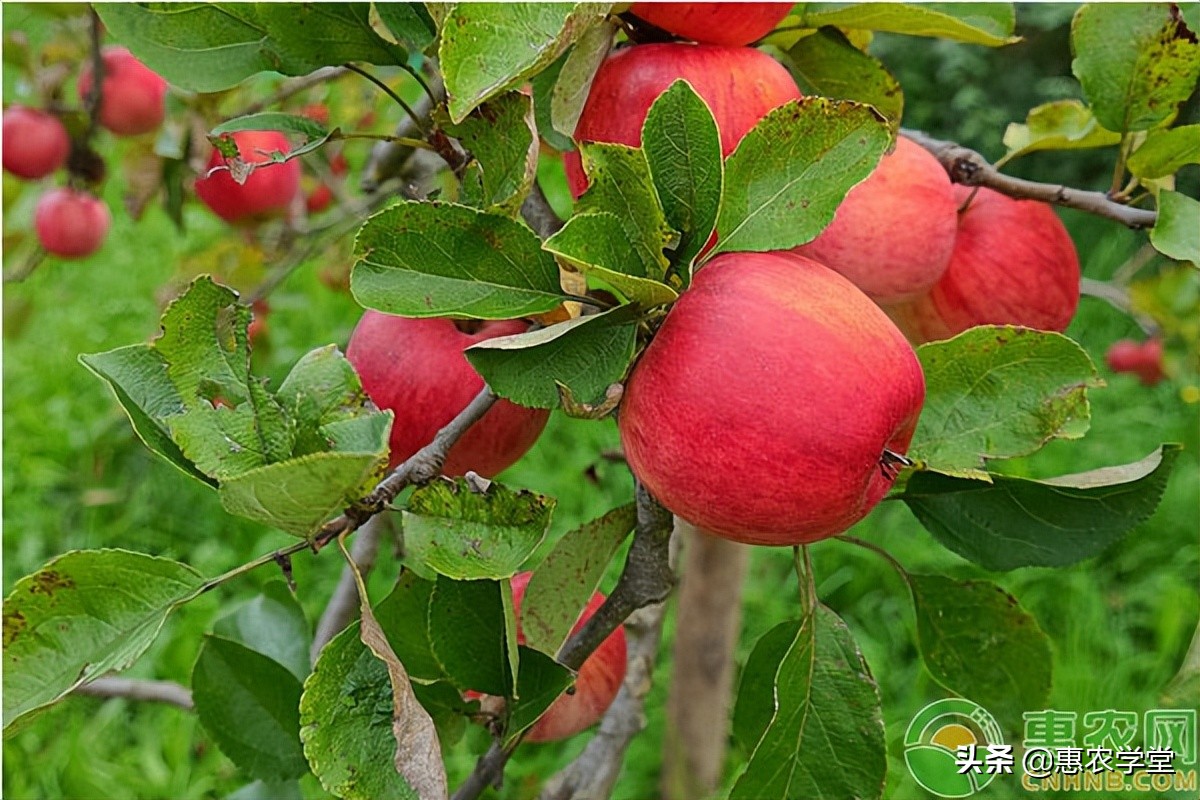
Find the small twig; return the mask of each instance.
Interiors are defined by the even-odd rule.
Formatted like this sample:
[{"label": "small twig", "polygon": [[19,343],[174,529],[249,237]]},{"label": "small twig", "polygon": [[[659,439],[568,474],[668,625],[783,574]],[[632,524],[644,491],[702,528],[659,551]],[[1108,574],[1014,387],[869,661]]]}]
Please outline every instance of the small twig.
[{"label": "small twig", "polygon": [[1084,277],[1080,281],[1080,294],[1103,300],[1116,309],[1127,315],[1149,336],[1159,333],[1160,329],[1156,322],[1151,318],[1134,310],[1127,290],[1114,284]]},{"label": "small twig", "polygon": [[1134,230],[1152,227],[1157,219],[1157,212],[1131,207],[1115,201],[1102,192],[1080,190],[1063,186],[1025,180],[1000,173],[979,153],[952,142],[938,140],[918,131],[902,129],[901,133],[933,154],[946,170],[952,181],[968,186],[984,186],[1016,199],[1031,199],[1080,210],[1119,222]]},{"label": "small twig", "polygon": [[189,711],[195,709],[191,693],[187,688],[173,681],[143,680],[114,677],[101,677],[89,683],[79,686],[74,690],[73,694],[107,698],[122,698],[158,702],[174,705]]},{"label": "small twig", "polygon": [[414,124],[423,136],[427,136],[427,132],[419,117],[410,105],[383,81],[368,71],[349,62],[342,66],[348,70],[357,73],[373,83],[383,91],[395,102],[402,107],[412,120]]},{"label": "small twig", "polygon": [[556,233],[563,227],[564,223],[551,206],[539,184],[535,181],[521,208],[522,216],[538,236],[544,240]]},{"label": "small twig", "polygon": [[316,86],[342,77],[351,71],[345,67],[323,67],[309,74],[284,81],[274,93],[247,106],[233,117],[247,116],[259,113],[266,109],[280,104],[295,95]]},{"label": "small twig", "polygon": [[[315,664],[324,646],[356,617],[360,605],[355,578],[352,569],[347,565],[343,569],[337,585],[316,627],[310,651],[310,661]],[[380,539],[387,528],[386,517],[381,515],[372,518],[363,525],[356,535],[351,551],[351,557],[364,577],[371,572],[377,555]]]},{"label": "small twig", "polygon": [[[364,192],[373,193],[383,184],[390,179],[406,173],[408,169],[408,163],[414,152],[413,148],[394,142],[381,142],[373,148],[367,163],[363,168],[360,186]],[[442,84],[435,80],[434,87],[430,93],[418,99],[413,107],[422,122],[428,122],[441,94]],[[394,135],[400,139],[410,138],[418,129],[413,118],[407,116],[401,119],[394,130]]]}]

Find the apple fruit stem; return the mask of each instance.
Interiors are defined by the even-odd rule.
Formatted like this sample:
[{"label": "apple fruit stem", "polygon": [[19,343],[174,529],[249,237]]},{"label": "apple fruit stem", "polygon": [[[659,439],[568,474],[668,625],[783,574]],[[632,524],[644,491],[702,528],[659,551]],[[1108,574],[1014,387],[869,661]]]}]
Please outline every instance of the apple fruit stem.
[{"label": "apple fruit stem", "polygon": [[1153,226],[1158,218],[1155,211],[1136,208],[1117,202],[1102,192],[1081,190],[1069,187],[1026,180],[1006,175],[1000,172],[979,153],[956,143],[937,139],[915,130],[902,129],[901,134],[920,145],[934,155],[946,170],[953,182],[969,186],[984,186],[1013,198],[1035,200],[1083,211],[1118,222],[1132,229],[1145,229]]}]

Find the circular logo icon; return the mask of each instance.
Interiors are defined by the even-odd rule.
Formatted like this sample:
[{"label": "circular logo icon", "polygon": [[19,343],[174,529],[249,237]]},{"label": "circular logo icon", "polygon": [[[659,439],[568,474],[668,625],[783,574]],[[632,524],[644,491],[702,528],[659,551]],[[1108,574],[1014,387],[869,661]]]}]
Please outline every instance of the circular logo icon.
[{"label": "circular logo icon", "polygon": [[956,762],[958,747],[975,746],[975,759],[982,761],[989,745],[1002,744],[1002,732],[996,720],[986,709],[971,701],[960,698],[947,698],[930,703],[918,712],[907,728],[904,740],[905,760],[910,772],[920,785],[935,796],[946,798],[966,798],[983,789],[995,778],[995,773],[969,771],[962,773]]}]

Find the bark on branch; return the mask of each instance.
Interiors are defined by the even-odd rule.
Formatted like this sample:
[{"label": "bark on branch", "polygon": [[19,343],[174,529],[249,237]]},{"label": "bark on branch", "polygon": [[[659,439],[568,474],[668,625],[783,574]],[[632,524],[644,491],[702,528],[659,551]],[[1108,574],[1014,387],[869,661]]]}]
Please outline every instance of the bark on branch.
[{"label": "bark on branch", "polygon": [[[357,586],[351,566],[345,565],[336,587],[316,627],[310,650],[310,662],[315,664],[324,646],[356,617],[359,609],[359,600]],[[369,519],[357,533],[351,548],[351,556],[365,580],[373,568],[382,535],[389,527],[382,515]]]},{"label": "bark on branch", "polygon": [[177,706],[188,711],[195,709],[191,693],[186,687],[172,681],[143,680],[115,677],[102,677],[76,688],[73,694],[107,698],[121,698],[159,702]]},{"label": "bark on branch", "polygon": [[945,169],[953,182],[969,186],[984,186],[1016,199],[1031,199],[1080,210],[1119,222],[1132,229],[1152,228],[1157,218],[1157,212],[1133,207],[1117,202],[1103,192],[1081,190],[1059,185],[1041,183],[1005,175],[997,170],[979,153],[955,143],[936,139],[918,131],[903,128],[900,133],[932,153]]}]

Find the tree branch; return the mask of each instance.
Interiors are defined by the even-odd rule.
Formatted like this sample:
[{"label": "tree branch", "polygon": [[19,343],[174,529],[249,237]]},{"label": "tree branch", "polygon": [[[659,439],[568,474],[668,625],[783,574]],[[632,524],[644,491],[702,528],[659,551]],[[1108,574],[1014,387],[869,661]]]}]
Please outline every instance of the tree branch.
[{"label": "tree branch", "polygon": [[73,690],[73,694],[107,698],[121,698],[159,702],[174,705],[189,711],[195,709],[191,693],[186,687],[172,681],[144,680],[114,677],[101,677],[91,682],[80,686]]},{"label": "tree branch", "polygon": [[323,67],[308,74],[284,81],[274,93],[250,104],[235,116],[247,116],[259,113],[266,109],[279,104],[299,93],[316,86],[342,77],[350,72],[346,67]]},{"label": "tree branch", "polygon": [[952,181],[969,186],[984,186],[1016,199],[1031,199],[1080,210],[1119,222],[1134,230],[1152,227],[1157,219],[1157,212],[1132,207],[1115,201],[1102,192],[1080,190],[1064,186],[1035,182],[1006,175],[998,171],[979,153],[955,143],[936,139],[916,130],[902,129],[900,133],[932,153],[946,170]]},{"label": "tree branch", "polygon": [[544,240],[551,236],[563,227],[564,222],[550,205],[539,183],[535,180],[530,192],[523,203],[521,209],[522,216],[538,236]]},{"label": "tree branch", "polygon": [[[359,599],[356,582],[351,567],[347,564],[343,569],[337,585],[316,627],[310,650],[310,662],[315,664],[324,646],[354,619],[359,609]],[[382,535],[388,528],[385,517],[381,515],[370,518],[358,531],[351,548],[351,557],[365,580],[373,568]]]},{"label": "tree branch", "polygon": [[[637,525],[622,574],[611,594],[581,628],[570,636],[558,653],[558,662],[576,671],[599,645],[637,610],[664,602],[676,582],[671,564],[672,515],[638,482],[637,487]],[[494,743],[488,752],[478,761],[474,770],[454,794],[452,800],[475,800],[487,786],[499,784],[507,761],[515,747],[506,750]],[[611,741],[596,747],[618,760],[634,732],[605,735]],[[627,700],[621,707],[622,718],[609,723],[623,731],[631,725],[624,717],[633,708],[640,717],[641,700],[647,690],[639,686],[628,694],[640,694],[640,698]],[[625,742],[618,748],[613,748],[623,737]],[[652,638],[656,649],[658,638],[656,633]]]}]

